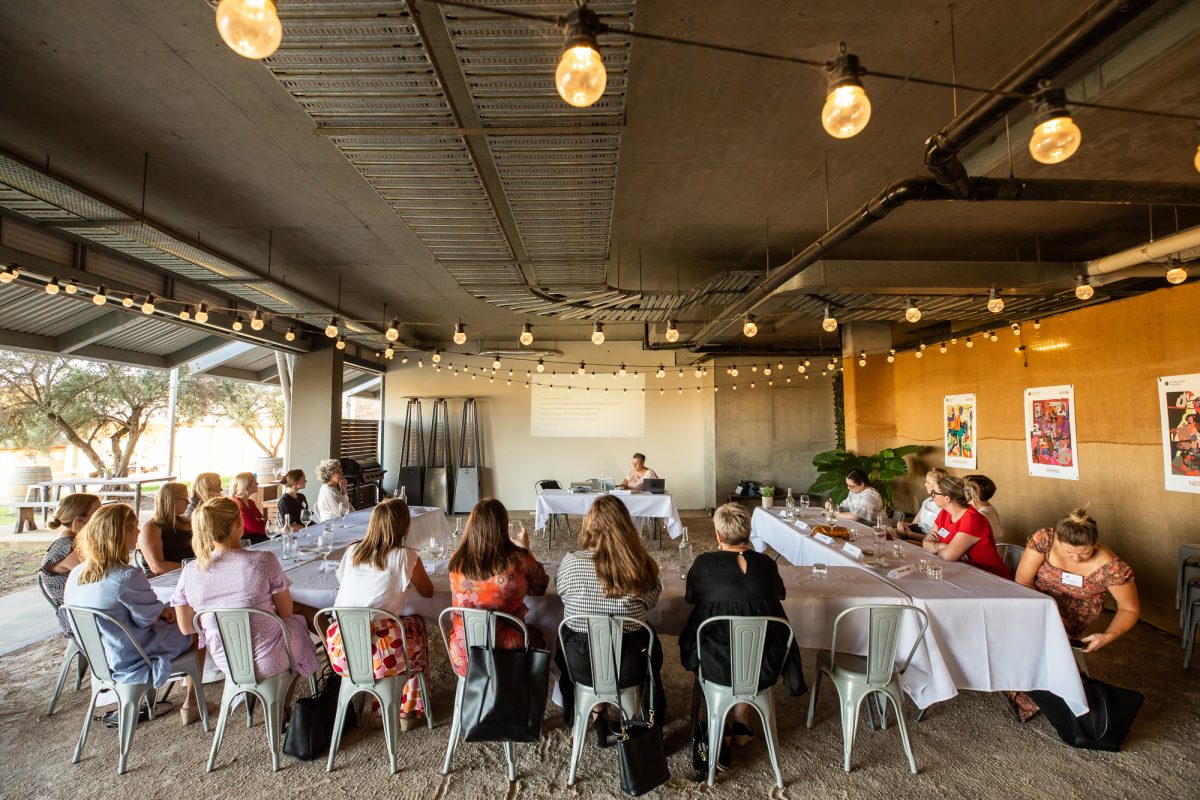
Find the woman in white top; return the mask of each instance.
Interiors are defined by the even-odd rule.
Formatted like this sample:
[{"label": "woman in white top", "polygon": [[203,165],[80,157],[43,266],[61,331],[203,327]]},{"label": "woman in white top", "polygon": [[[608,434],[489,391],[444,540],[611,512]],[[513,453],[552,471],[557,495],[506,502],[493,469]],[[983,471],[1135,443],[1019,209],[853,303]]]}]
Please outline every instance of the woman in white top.
[{"label": "woman in white top", "polygon": [[988,521],[995,540],[999,543],[1003,538],[1003,528],[998,511],[989,501],[996,491],[996,484],[984,474],[968,475],[964,480],[967,497],[972,506],[982,514]]},{"label": "woman in white top", "polygon": [[641,453],[634,453],[632,468],[628,476],[619,484],[619,488],[627,489],[638,491],[642,489],[644,480],[648,478],[657,480],[659,476],[651,469],[645,466],[645,456]]},{"label": "woman in white top", "polygon": [[346,492],[346,483],[343,478],[339,459],[328,459],[321,461],[317,468],[317,475],[322,484],[319,491],[316,510],[318,521],[324,522],[332,520],[342,515],[346,507],[352,507]]},{"label": "woman in white top", "polygon": [[[400,618],[412,668],[423,671],[428,667],[427,639],[424,621],[419,615],[401,616],[406,606],[406,593],[410,587],[423,597],[432,597],[433,586],[417,551],[404,545],[412,523],[408,507],[404,499],[386,499],[374,508],[364,539],[347,547],[337,570],[339,588],[334,607],[364,607],[379,608]],[[406,672],[405,656],[400,630],[394,621],[384,618],[372,622],[374,675],[377,679]],[[402,695],[400,729],[405,732],[420,723],[425,715],[419,680],[413,677],[406,684]],[[348,672],[340,631],[335,621],[326,631],[326,642],[331,665],[338,674],[345,676]]]},{"label": "woman in white top", "polygon": [[884,508],[882,499],[878,491],[871,485],[865,472],[859,469],[854,469],[847,474],[846,485],[849,492],[846,498],[840,505],[839,517],[855,519],[866,524],[873,525],[877,516],[883,514]]},{"label": "woman in white top", "polygon": [[924,539],[925,534],[933,530],[933,524],[940,510],[935,501],[932,493],[937,489],[938,481],[949,476],[948,472],[940,467],[933,467],[926,473],[924,486],[929,495],[922,504],[915,520],[911,523],[901,521],[897,525],[897,529],[904,538],[919,541]]}]

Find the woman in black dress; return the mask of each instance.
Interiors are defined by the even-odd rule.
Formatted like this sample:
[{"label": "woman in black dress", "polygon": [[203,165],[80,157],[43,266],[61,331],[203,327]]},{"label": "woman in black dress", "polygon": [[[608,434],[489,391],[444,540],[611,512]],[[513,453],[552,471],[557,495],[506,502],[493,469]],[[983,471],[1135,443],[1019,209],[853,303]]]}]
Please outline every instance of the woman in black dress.
[{"label": "woman in black dress", "polygon": [[[694,606],[679,640],[682,665],[694,673],[702,663],[706,681],[730,685],[729,626],[716,623],[705,628],[702,652],[697,652],[696,631],[705,620],[718,616],[765,616],[786,617],[782,604],[785,589],[774,560],[753,550],[749,543],[750,519],[748,511],[736,502],[719,507],[713,517],[719,550],[698,555],[687,575],[686,600]],[[807,690],[801,666],[799,651],[794,642],[787,649],[788,631],[781,625],[770,625],[767,630],[759,689],[769,687],[782,677],[785,689],[793,697]],[[737,704],[732,713],[734,722],[730,734],[735,745],[743,745],[753,737],[750,721],[752,710],[745,704]],[[697,685],[693,703],[697,704],[701,696]],[[722,748],[722,756],[729,751]]]},{"label": "woman in black dress", "polygon": [[304,471],[300,469],[292,469],[284,475],[283,482],[285,489],[277,504],[276,514],[288,516],[291,530],[297,532],[306,526],[301,520],[302,512],[308,510],[308,502],[304,494],[299,491],[306,487],[306,477]]},{"label": "woman in black dress", "polygon": [[191,526],[184,515],[189,503],[188,489],[183,483],[169,482],[162,485],[156,494],[154,517],[141,526],[137,544],[149,571],[156,576],[181,568],[183,559],[195,558],[191,543],[192,535]]}]

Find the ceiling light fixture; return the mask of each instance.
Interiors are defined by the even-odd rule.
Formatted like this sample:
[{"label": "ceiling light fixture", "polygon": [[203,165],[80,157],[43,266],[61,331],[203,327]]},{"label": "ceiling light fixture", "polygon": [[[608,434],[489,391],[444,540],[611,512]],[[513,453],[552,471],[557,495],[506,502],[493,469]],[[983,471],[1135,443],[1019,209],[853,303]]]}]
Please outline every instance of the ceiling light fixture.
[{"label": "ceiling light fixture", "polygon": [[61,288],[58,276],[53,276],[49,282],[44,287],[45,292],[50,295],[57,295]]},{"label": "ceiling light fixture", "polygon": [[286,341],[291,342],[296,339],[296,331],[295,326],[289,326],[284,336]]},{"label": "ceiling light fixture", "polygon": [[674,343],[678,341],[680,335],[676,323],[675,319],[671,318],[668,322],[664,338],[670,343]]},{"label": "ceiling light fixture", "polygon": [[221,0],[216,11],[216,22],[218,31],[222,39],[235,53],[246,58],[258,60],[267,58],[277,50],[282,40],[282,26],[273,0]]},{"label": "ceiling light fixture", "polygon": [[439,364],[442,360],[442,354],[440,348],[434,350],[435,351],[430,360],[435,364]]},{"label": "ceiling light fixture", "polygon": [[1076,284],[1074,292],[1077,299],[1082,300],[1087,300],[1093,297],[1094,293],[1094,288],[1088,283],[1082,275],[1076,275]]},{"label": "ceiling light fixture", "polygon": [[123,307],[128,308],[132,308],[134,304],[134,297],[131,295],[127,295],[122,299],[121,303]]},{"label": "ceiling light fixture", "polygon": [[539,358],[537,362],[536,369],[538,373],[542,373],[545,371],[544,358]]},{"label": "ceiling light fixture", "polygon": [[338,350],[344,350],[346,347],[346,340],[344,334],[339,334],[335,345]]},{"label": "ceiling light fixture", "polygon": [[496,356],[492,363],[492,370],[499,370],[502,366],[500,357]]},{"label": "ceiling light fixture", "polygon": [[0,272],[0,283],[7,285],[12,283],[19,275],[19,267],[14,264],[13,265],[7,266]]},{"label": "ceiling light fixture", "polygon": [[845,42],[839,44],[839,52],[825,67],[828,84],[827,98],[821,113],[822,126],[829,135],[841,139],[853,137],[866,127],[870,119],[871,105],[861,81],[863,70],[856,55],[848,53]]},{"label": "ceiling light fixture", "polygon": [[664,378],[666,373],[664,366],[660,364],[656,373],[656,377],[660,379]]},{"label": "ceiling light fixture", "polygon": [[329,318],[330,320],[324,331],[326,336],[329,338],[336,338],[339,333],[338,325],[339,321],[337,316]]},{"label": "ceiling light fixture", "polygon": [[399,336],[399,322],[398,318],[394,318],[385,332],[385,339],[389,342],[394,342],[398,340]]},{"label": "ceiling light fixture", "polygon": [[1081,132],[1068,110],[1065,90],[1054,88],[1049,81],[1039,81],[1038,88],[1032,99],[1035,116],[1035,127],[1029,142],[1030,155],[1039,163],[1051,165],[1067,160],[1078,150],[1081,142]]},{"label": "ceiling light fixture", "polygon": [[570,105],[579,108],[585,108],[597,102],[604,93],[607,82],[606,70],[599,52],[597,35],[606,31],[606,27],[595,13],[588,8],[585,1],[566,15],[563,25],[563,50],[558,63],[555,76],[555,86],[561,98]]},{"label": "ceiling light fixture", "polygon": [[867,363],[865,351],[861,351],[858,363],[859,367],[865,367]]},{"label": "ceiling light fixture", "polygon": [[738,377],[739,371],[735,363],[730,369],[729,373],[731,377]]},{"label": "ceiling light fixture", "polygon": [[591,338],[592,343],[596,345],[601,345],[605,340],[605,336],[602,322],[597,321],[594,325],[593,331]]},{"label": "ceiling light fixture", "polygon": [[186,305],[181,308],[178,315],[180,320],[186,321],[190,320],[192,313],[192,308],[190,305]]},{"label": "ceiling light fixture", "polygon": [[231,325],[232,330],[239,332],[243,329],[243,318],[239,315],[235,315]]},{"label": "ceiling light fixture", "polygon": [[91,298],[94,305],[101,306],[107,304],[107,291],[105,286],[101,285]]},{"label": "ceiling light fixture", "polygon": [[1183,265],[1177,258],[1172,257],[1167,261],[1168,270],[1166,273],[1166,280],[1173,285],[1177,285],[1186,281],[1188,277],[1187,269]]},{"label": "ceiling light fixture", "polygon": [[523,323],[521,332],[519,336],[519,341],[522,346],[528,346],[532,344],[534,340],[534,336],[532,332],[532,327],[530,323],[527,322]]},{"label": "ceiling light fixture", "polygon": [[920,321],[922,317],[922,313],[912,299],[908,297],[905,315],[905,320],[911,323],[916,323]]},{"label": "ceiling light fixture", "polygon": [[889,353],[887,357],[887,363],[894,363],[895,359],[896,350],[894,348],[889,350]]},{"label": "ceiling light fixture", "polygon": [[758,334],[758,327],[754,320],[754,316],[750,314],[747,314],[744,322],[742,331],[744,336],[748,338],[752,338]]},{"label": "ceiling light fixture", "polygon": [[586,374],[586,365],[584,361],[581,361],[577,369],[577,374],[581,375],[581,376]]},{"label": "ceiling light fixture", "polygon": [[63,287],[66,294],[73,295],[77,293],[78,289],[78,284],[76,280],[71,280]]},{"label": "ceiling light fixture", "polygon": [[626,367],[623,361],[619,367],[618,374],[621,378],[626,377],[627,373]]},{"label": "ceiling light fixture", "polygon": [[467,336],[465,332],[465,326],[460,319],[455,325],[455,327],[452,339],[456,345],[461,345],[465,344],[467,340]]},{"label": "ceiling light fixture", "polygon": [[256,331],[261,331],[265,326],[265,321],[261,309],[256,309],[251,319],[250,324],[251,328]]},{"label": "ceiling light fixture", "polygon": [[195,316],[197,322],[202,324],[207,322],[209,318],[209,314],[207,304],[202,302],[199,306]]},{"label": "ceiling light fixture", "polygon": [[831,309],[829,304],[826,304],[824,311],[824,315],[822,323],[822,328],[827,332],[833,332],[837,330],[838,322],[836,318],[831,315]]},{"label": "ceiling light fixture", "polygon": [[987,303],[987,310],[993,313],[999,313],[1003,312],[1005,305],[1004,300],[998,296],[997,289],[993,288],[990,292],[989,299]]},{"label": "ceiling light fixture", "polygon": [[154,314],[155,310],[155,297],[152,293],[147,295],[141,306],[141,310],[143,314],[150,315]]}]

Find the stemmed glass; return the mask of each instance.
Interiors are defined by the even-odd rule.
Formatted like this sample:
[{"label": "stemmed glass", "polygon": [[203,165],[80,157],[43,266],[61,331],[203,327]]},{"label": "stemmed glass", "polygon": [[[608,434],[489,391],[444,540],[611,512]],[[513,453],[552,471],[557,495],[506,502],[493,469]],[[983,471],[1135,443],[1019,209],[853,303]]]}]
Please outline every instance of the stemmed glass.
[{"label": "stemmed glass", "polygon": [[436,575],[440,574],[440,565],[439,561],[444,557],[446,548],[443,540],[436,536],[431,536],[429,543],[429,553],[434,562],[434,567],[433,574]]},{"label": "stemmed glass", "polygon": [[326,528],[317,539],[317,548],[322,555],[322,561],[318,570],[321,574],[330,570],[330,566],[327,560],[328,555],[332,553],[334,546],[334,536],[331,529]]},{"label": "stemmed glass", "polygon": [[341,501],[338,506],[341,522],[340,527],[345,528],[349,527],[345,517],[354,509],[348,500],[346,501]]},{"label": "stemmed glass", "polygon": [[297,532],[298,535],[306,537],[309,535],[308,528],[312,521],[312,515],[309,509],[306,507],[301,510],[299,521],[303,527],[301,531]]}]

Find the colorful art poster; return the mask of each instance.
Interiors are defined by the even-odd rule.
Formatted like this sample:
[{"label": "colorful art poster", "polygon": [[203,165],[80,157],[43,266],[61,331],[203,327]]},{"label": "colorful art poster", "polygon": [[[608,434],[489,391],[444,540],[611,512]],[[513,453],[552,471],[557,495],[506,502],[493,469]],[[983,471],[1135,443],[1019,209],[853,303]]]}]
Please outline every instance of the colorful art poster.
[{"label": "colorful art poster", "polygon": [[1076,422],[1076,409],[1073,385],[1025,389],[1024,407],[1026,430],[1025,444],[1030,476],[1079,480]]},{"label": "colorful art poster", "polygon": [[944,436],[943,442],[945,466],[972,469],[977,469],[977,458],[976,449],[977,437],[976,394],[971,394],[944,396],[943,411],[943,420]]},{"label": "colorful art poster", "polygon": [[1200,374],[1158,377],[1158,385],[1163,433],[1165,489],[1172,491],[1200,493]]}]

